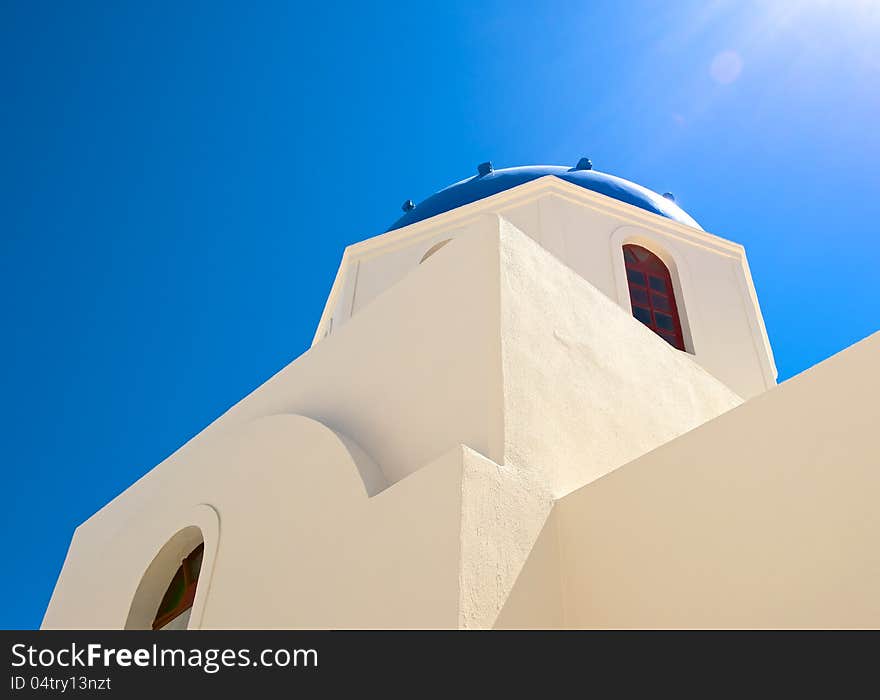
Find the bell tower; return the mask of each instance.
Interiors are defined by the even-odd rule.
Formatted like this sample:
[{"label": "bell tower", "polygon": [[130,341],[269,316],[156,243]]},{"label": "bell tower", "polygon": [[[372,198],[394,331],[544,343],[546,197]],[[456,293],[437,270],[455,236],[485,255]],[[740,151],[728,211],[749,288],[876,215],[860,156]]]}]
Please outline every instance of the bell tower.
[{"label": "bell tower", "polygon": [[581,158],[576,166],[528,166],[495,170],[490,163],[481,163],[474,176],[449,186],[417,204],[407,199],[401,217],[383,234],[347,247],[314,341],[318,343],[359,311],[450,242],[480,228],[481,217],[494,214],[508,221],[620,306],[743,397],[748,399],[775,385],[777,372],[743,246],[705,231],[679,207],[671,193],[661,195],[620,178],[593,170],[589,158]]}]

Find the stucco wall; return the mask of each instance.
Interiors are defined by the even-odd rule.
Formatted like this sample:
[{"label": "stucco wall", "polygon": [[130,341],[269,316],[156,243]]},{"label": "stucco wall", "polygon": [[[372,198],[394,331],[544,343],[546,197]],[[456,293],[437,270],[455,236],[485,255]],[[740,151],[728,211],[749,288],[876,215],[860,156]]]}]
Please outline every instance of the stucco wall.
[{"label": "stucco wall", "polygon": [[[321,345],[309,351],[239,403],[78,528],[46,616],[44,627],[122,627],[148,564],[177,531],[196,524],[205,531],[206,557],[203,571],[213,571],[209,590],[201,587],[193,609],[193,626],[429,626],[457,627],[463,594],[460,585],[462,442],[489,456],[503,454],[500,357],[497,222],[486,230],[443,248]],[[479,619],[485,595],[468,596],[470,615]],[[213,526],[197,519],[199,509],[217,513]],[[426,580],[417,582],[407,573],[421,564]],[[241,604],[257,595],[260,604]],[[321,421],[292,417],[296,412]],[[215,563],[212,551],[222,541]]]},{"label": "stucco wall", "polygon": [[470,235],[453,241],[416,267],[320,344],[313,347],[220,417],[193,441],[208,438],[213,431],[228,429],[266,415],[293,413],[311,416],[357,441],[375,460],[391,484],[457,445],[464,444],[500,463],[503,452],[501,401],[497,232],[497,222],[488,218],[475,223]]},{"label": "stucco wall", "polygon": [[[815,367],[558,501],[499,619],[499,626],[519,627],[556,625],[562,610],[568,627],[664,627],[821,628],[880,627],[880,455],[875,434],[880,415],[875,398],[880,390],[880,334],[876,334]],[[535,592],[544,592],[543,608],[534,606]],[[555,609],[552,605],[557,584],[562,588]]]},{"label": "stucco wall", "polygon": [[741,403],[741,399],[684,353],[674,349],[526,235],[501,218],[500,223],[502,361],[504,381],[505,463],[535,473],[557,498]]},{"label": "stucco wall", "polygon": [[[630,313],[502,216],[487,214],[471,220],[460,235],[364,304],[348,321],[230,410],[78,528],[44,622],[44,627],[142,627],[153,603],[139,597],[146,590],[154,600],[162,584],[144,586],[144,574],[164,546],[185,528],[198,527],[205,540],[204,576],[192,612],[191,627],[489,627],[499,620],[516,623],[507,599],[524,600],[521,581],[528,581],[536,602],[527,619],[564,617],[567,624],[594,624],[588,612],[569,609],[561,575],[547,583],[535,561],[566,561],[575,549],[545,534],[563,523],[562,508],[550,503],[739,404],[741,399],[687,355],[674,349],[633,319]],[[188,539],[168,555],[170,567]]]},{"label": "stucco wall", "polygon": [[532,473],[507,465],[499,465],[468,449],[463,447],[461,537],[459,627],[465,629],[486,629],[491,628],[514,586],[553,505],[552,497],[543,484]]},{"label": "stucco wall", "polygon": [[301,416],[281,415],[264,418],[203,443],[173,470],[153,471],[78,529],[42,625],[44,629],[148,629],[165,589],[181,560],[199,541],[205,543],[205,555],[189,629],[232,628],[485,628],[493,625],[550,511],[553,499],[526,475],[499,465],[460,445],[384,491],[370,496],[362,478],[376,466],[358,446],[313,420]]},{"label": "stucco wall", "polygon": [[[460,448],[451,451],[407,479],[373,497],[368,497],[356,462],[370,459],[332,431],[308,418],[287,415],[264,418],[209,443],[176,464],[176,471],[152,472],[78,530],[43,623],[44,628],[123,628],[146,570],[167,540],[181,527],[197,526],[199,503],[210,503],[220,527],[204,529],[206,552],[217,553],[204,563],[197,593],[198,618],[192,626],[206,628],[377,627],[455,627],[458,622],[462,458]],[[179,562],[171,562],[165,575],[166,586]]]},{"label": "stucco wall", "polygon": [[[596,289],[501,217],[486,216],[374,299],[341,328],[252,393],[82,525],[76,534],[45,620],[45,627],[144,627],[166,583],[143,576],[158,554],[168,579],[191,539],[163,550],[184,529],[198,528],[205,541],[204,575],[193,609],[191,627],[492,626],[519,574],[556,498],[739,402],[736,396],[683,354],[671,349]],[[660,399],[629,390],[640,381],[655,387]]]}]

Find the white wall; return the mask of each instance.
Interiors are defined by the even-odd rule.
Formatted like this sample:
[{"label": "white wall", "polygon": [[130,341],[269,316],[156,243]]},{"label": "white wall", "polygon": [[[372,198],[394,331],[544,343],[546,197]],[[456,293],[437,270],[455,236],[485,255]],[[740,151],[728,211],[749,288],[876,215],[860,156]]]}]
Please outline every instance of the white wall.
[{"label": "white wall", "polygon": [[504,407],[505,463],[540,472],[549,490],[558,498],[740,404],[740,398],[686,354],[676,350],[522,232],[502,219],[500,227],[502,363],[504,382]]},{"label": "white wall", "polygon": [[[154,470],[78,529],[43,622],[43,628],[121,629],[126,624],[146,572],[162,547],[183,521],[188,523],[199,503],[211,503],[221,527],[204,532],[206,550],[217,554],[203,563],[190,628],[456,627],[458,620],[462,459],[460,449],[450,452],[402,482],[370,498],[358,473],[366,456],[323,425],[302,416],[282,415],[262,418],[202,444],[185,459],[175,460],[174,469]],[[180,562],[168,560],[165,586]]]},{"label": "white wall", "polygon": [[322,342],[313,347],[220,418],[209,430],[275,413],[296,413],[311,416],[351,437],[375,459],[390,484],[461,443],[499,462],[503,455],[499,321],[497,223],[487,219],[470,230],[473,234],[453,241],[414,269]]},{"label": "white wall", "polygon": [[[349,321],[230,410],[78,528],[44,622],[44,627],[146,627],[181,557],[202,536],[205,556],[190,627],[492,626],[541,531],[554,499],[739,402],[738,398],[691,360],[666,344],[525,235],[497,216],[486,216],[468,234],[449,243],[376,298]],[[659,402],[627,390],[635,381],[655,385],[665,398]]]},{"label": "white wall", "polygon": [[880,415],[876,400],[880,385],[880,334],[876,334],[765,394],[670,442],[558,501],[500,616],[499,627],[537,627],[561,624],[568,627],[751,628],[877,628],[880,624],[880,457],[875,434]]}]

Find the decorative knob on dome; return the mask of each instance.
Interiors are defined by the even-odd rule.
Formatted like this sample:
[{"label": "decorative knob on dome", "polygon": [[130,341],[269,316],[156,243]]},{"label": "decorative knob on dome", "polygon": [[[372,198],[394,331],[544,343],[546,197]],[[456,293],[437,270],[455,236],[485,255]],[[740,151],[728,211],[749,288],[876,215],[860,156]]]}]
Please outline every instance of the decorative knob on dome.
[{"label": "decorative knob on dome", "polygon": [[408,212],[414,209],[415,205],[411,199],[407,199],[402,205],[402,207],[401,207],[404,212]]},{"label": "decorative knob on dome", "polygon": [[674,202],[675,200],[675,196],[670,192],[666,192],[662,194],[663,197],[668,199]]},{"label": "decorative knob on dome", "polygon": [[586,157],[581,157],[578,162],[574,169],[575,170],[592,170],[592,163],[590,159]]},{"label": "decorative knob on dome", "polygon": [[477,169],[479,176],[484,176],[489,174],[493,172],[493,166],[490,160],[489,161],[479,164]]}]

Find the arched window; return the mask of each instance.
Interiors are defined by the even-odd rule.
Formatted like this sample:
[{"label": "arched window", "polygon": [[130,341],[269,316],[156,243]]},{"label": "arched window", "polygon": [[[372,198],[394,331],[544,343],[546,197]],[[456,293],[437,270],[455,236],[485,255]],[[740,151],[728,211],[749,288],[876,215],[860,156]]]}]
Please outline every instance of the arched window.
[{"label": "arched window", "polygon": [[623,246],[625,264],[633,315],[657,334],[679,350],[685,350],[681,321],[675,300],[671,276],[668,268],[655,254],[638,245],[629,244]]},{"label": "arched window", "polygon": [[204,552],[204,544],[202,543],[186,556],[172,579],[164,595],[156,613],[152,626],[153,630],[168,629],[186,629],[189,618],[189,614],[193,605]]}]

